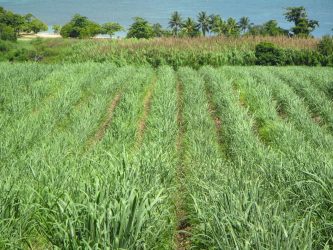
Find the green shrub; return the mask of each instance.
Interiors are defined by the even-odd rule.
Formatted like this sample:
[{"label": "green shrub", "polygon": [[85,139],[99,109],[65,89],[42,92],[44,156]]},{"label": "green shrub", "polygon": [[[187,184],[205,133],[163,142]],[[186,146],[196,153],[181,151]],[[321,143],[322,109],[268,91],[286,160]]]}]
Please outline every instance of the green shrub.
[{"label": "green shrub", "polygon": [[38,56],[35,50],[27,49],[23,48],[19,48],[9,52],[7,56],[8,60],[11,61],[23,62],[26,61],[37,61],[41,60],[40,56]]},{"label": "green shrub", "polygon": [[333,55],[333,36],[325,35],[327,36],[323,36],[319,43],[317,47],[318,50],[322,55],[329,56]]},{"label": "green shrub", "polygon": [[285,64],[285,60],[283,50],[277,47],[273,44],[268,42],[262,42],[257,45],[255,49],[256,63],[258,65],[283,65]]},{"label": "green shrub", "polygon": [[329,66],[329,58],[323,55],[316,51],[306,50],[298,50],[286,49],[284,50],[285,60],[285,65],[296,65],[317,66],[321,66],[319,65],[325,66]]},{"label": "green shrub", "polygon": [[327,88],[327,93],[331,99],[332,101],[333,99],[333,80],[329,85],[328,90]]},{"label": "green shrub", "polygon": [[331,55],[324,58],[326,59],[325,62],[326,62],[325,66],[331,66],[332,68],[333,64],[333,55]]},{"label": "green shrub", "polygon": [[4,53],[9,51],[13,48],[13,44],[11,42],[0,40],[0,52]]},{"label": "green shrub", "polygon": [[16,41],[17,37],[16,38],[16,33],[14,29],[14,28],[11,27],[3,24],[0,24],[0,40]]},{"label": "green shrub", "polygon": [[15,43],[8,41],[0,40],[0,61],[8,61],[9,59],[8,60],[8,55],[11,54],[11,53],[15,47]]}]

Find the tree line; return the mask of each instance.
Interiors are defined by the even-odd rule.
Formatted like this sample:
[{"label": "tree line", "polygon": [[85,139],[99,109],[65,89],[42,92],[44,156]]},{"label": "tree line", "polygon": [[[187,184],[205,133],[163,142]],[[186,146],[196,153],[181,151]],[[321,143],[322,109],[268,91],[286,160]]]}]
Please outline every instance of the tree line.
[{"label": "tree line", "polygon": [[0,40],[6,40],[15,41],[20,33],[37,33],[41,31],[45,31],[48,30],[48,26],[40,20],[30,13],[25,15],[20,15],[6,10],[0,6]]},{"label": "tree line", "polygon": [[[302,6],[298,7],[290,7],[286,9],[284,16],[287,21],[293,23],[292,29],[285,29],[281,28],[276,20],[270,20],[260,25],[252,23],[248,17],[241,17],[238,21],[234,18],[230,17],[225,20],[219,15],[215,14],[208,15],[204,10],[198,14],[196,19],[191,17],[183,18],[181,14],[177,11],[172,13],[168,23],[168,27],[164,28],[161,24],[157,23],[153,24],[141,17],[135,17],[127,32],[127,38],[139,38],[168,37],[172,36],[177,37],[220,36],[236,37],[244,35],[260,36],[288,36],[309,37],[314,30],[319,26],[319,22],[316,20],[309,19],[306,9]],[[124,27],[116,22],[109,22],[101,25],[93,21],[82,15],[76,14],[65,26],[55,25],[53,27],[54,32],[65,38],[88,38],[93,37],[99,34],[105,34],[113,36],[120,31],[125,31]],[[19,15],[0,7],[0,38],[3,40],[15,40],[21,32],[36,33],[47,30],[48,26],[31,14],[23,15]]]},{"label": "tree line", "polygon": [[[199,12],[196,19],[191,17],[183,18],[181,14],[177,11],[172,13],[167,26],[169,27],[165,28],[159,23],[152,24],[142,17],[135,17],[133,22],[130,26],[127,33],[127,38],[145,38],[147,39],[157,37],[181,37],[216,36],[226,36],[237,37],[242,35],[263,36],[288,36],[309,37],[316,27],[319,27],[319,22],[316,20],[309,19],[306,9],[302,6],[298,7],[288,7],[283,15],[288,22],[292,22],[294,26],[289,29],[285,29],[281,28],[276,20],[271,20],[259,25],[252,23],[248,17],[242,17],[238,20],[231,17],[225,20],[220,15],[214,14],[209,15],[206,11]],[[76,14],[71,21],[63,27],[56,26],[55,32],[60,34],[64,37],[80,37],[78,38],[92,37],[98,34],[108,34],[112,37],[116,32],[126,30],[119,23],[108,23],[101,26],[85,17]]]}]

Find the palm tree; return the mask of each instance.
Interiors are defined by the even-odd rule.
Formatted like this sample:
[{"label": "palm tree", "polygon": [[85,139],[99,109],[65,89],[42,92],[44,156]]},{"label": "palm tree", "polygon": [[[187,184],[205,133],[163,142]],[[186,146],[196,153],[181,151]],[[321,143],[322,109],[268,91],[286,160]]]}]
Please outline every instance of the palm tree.
[{"label": "palm tree", "polygon": [[169,26],[172,30],[174,36],[178,36],[178,32],[180,29],[182,25],[182,18],[179,12],[178,11],[174,11],[176,12],[173,12],[170,19],[169,20]]},{"label": "palm tree", "polygon": [[209,26],[210,28],[210,19],[206,12],[203,11],[198,14],[198,23],[204,37],[207,34],[205,33],[210,31]]},{"label": "palm tree", "polygon": [[198,25],[195,21],[195,20],[189,17],[190,18],[187,18],[185,22],[182,25],[182,29],[186,35],[190,37],[194,37],[194,36],[198,35]]},{"label": "palm tree", "polygon": [[239,26],[242,32],[245,33],[248,28],[249,28],[250,22],[249,18],[244,16],[245,17],[241,17],[238,23]]},{"label": "palm tree", "polygon": [[156,23],[152,25],[154,32],[154,36],[157,37],[163,37],[164,33],[164,31],[162,25],[160,23]]},{"label": "palm tree", "polygon": [[226,34],[229,36],[238,36],[240,32],[239,27],[236,20],[233,18],[228,18],[227,22],[226,23]]},{"label": "palm tree", "polygon": [[222,35],[225,28],[225,23],[222,19],[220,15],[211,15],[210,18],[210,30],[214,33],[218,35]]}]

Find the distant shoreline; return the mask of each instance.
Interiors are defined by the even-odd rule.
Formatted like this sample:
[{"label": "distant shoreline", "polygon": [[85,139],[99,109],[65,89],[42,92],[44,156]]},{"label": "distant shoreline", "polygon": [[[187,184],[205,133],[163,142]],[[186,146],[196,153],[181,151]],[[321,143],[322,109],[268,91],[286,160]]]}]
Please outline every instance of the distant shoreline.
[{"label": "distant shoreline", "polygon": [[[63,37],[59,34],[51,33],[38,33],[36,34],[21,34],[18,40],[30,40],[38,38],[52,39],[61,38]],[[92,39],[121,39],[121,37],[119,37],[113,38],[100,35],[97,36]]]},{"label": "distant shoreline", "polygon": [[44,33],[38,33],[36,34],[21,34],[19,38],[17,39],[22,40],[29,40],[37,38],[61,38],[61,35],[60,34]]}]

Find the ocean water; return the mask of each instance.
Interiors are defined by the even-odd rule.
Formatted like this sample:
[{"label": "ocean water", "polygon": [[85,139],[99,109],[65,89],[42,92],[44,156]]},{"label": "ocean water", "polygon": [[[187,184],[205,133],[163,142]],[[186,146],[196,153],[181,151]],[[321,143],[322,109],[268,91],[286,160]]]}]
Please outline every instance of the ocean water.
[{"label": "ocean water", "polygon": [[166,1],[148,0],[44,0],[0,0],[0,5],[8,9],[22,14],[31,13],[44,21],[50,26],[57,24],[63,24],[69,21],[75,13],[79,13],[88,17],[91,19],[100,23],[111,21],[115,21],[127,27],[131,24],[132,18],[138,16],[146,18],[150,22],[155,23],[159,22],[166,27],[171,13],[176,10],[180,12],[183,17],[195,17],[199,11],[206,11],[210,14],[220,14],[224,19],[231,17],[238,19],[243,16],[248,16],[253,23],[260,24],[268,20],[273,19],[277,20],[282,28],[288,28],[292,25],[285,21],[283,14],[286,7],[295,6],[303,6],[308,10],[309,18],[318,20],[321,26],[312,34],[319,36],[326,34],[333,34],[333,0],[232,0],[170,0]]}]

